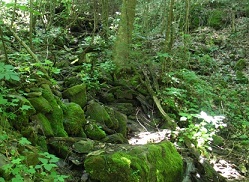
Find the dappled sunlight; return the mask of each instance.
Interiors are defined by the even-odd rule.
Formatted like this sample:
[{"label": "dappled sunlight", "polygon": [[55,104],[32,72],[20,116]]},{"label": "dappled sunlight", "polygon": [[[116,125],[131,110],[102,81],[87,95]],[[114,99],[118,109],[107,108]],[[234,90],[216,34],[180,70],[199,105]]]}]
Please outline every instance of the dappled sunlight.
[{"label": "dappled sunlight", "polygon": [[237,169],[237,166],[234,164],[230,162],[223,159],[219,160],[215,163],[213,165],[214,170],[216,170],[218,172],[227,179],[234,180],[243,180],[244,178],[245,177],[241,175]]},{"label": "dappled sunlight", "polygon": [[153,132],[140,132],[136,134],[135,135],[135,136],[129,139],[129,144],[134,145],[143,145],[149,143],[158,143],[165,139],[169,137],[171,133],[171,130],[165,129],[161,130],[160,130]]}]

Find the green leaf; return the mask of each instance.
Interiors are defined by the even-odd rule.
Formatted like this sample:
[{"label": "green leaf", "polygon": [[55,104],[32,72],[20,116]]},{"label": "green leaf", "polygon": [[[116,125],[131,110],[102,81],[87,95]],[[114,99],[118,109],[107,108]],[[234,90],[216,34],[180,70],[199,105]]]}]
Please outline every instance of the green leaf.
[{"label": "green leaf", "polygon": [[20,81],[20,79],[18,75],[17,74],[14,74],[10,75],[11,79],[16,81]]},{"label": "green leaf", "polygon": [[30,174],[35,174],[36,172],[36,170],[32,167],[34,166],[30,166],[30,167],[31,168],[26,171]]},{"label": "green leaf", "polygon": [[14,164],[20,164],[22,160],[19,158],[15,159],[14,158],[11,162]]},{"label": "green leaf", "polygon": [[19,140],[19,144],[23,146],[31,144],[31,143],[27,138],[23,137]]},{"label": "green leaf", "polygon": [[21,175],[17,175],[10,181],[15,182],[24,182],[24,180],[22,176]]},{"label": "green leaf", "polygon": [[42,164],[47,164],[48,163],[48,159],[42,158],[38,158],[41,163],[42,161]]},{"label": "green leaf", "polygon": [[1,105],[6,105],[8,103],[7,99],[4,99],[1,95],[0,98],[0,105],[3,104]]},{"label": "green leaf", "polygon": [[58,166],[54,164],[53,164],[48,164],[43,166],[47,171],[51,171],[52,168],[53,170],[53,168]]},{"label": "green leaf", "polygon": [[22,111],[26,111],[30,109],[32,107],[27,105],[22,105],[22,107],[20,108]]}]

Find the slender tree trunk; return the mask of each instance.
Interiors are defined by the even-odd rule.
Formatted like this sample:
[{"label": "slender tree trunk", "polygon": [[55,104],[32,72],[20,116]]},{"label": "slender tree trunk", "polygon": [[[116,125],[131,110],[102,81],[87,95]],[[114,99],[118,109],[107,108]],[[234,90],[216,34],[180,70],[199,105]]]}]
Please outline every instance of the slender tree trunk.
[{"label": "slender tree trunk", "polygon": [[33,0],[30,0],[30,8],[31,12],[30,10],[30,15],[29,30],[29,35],[30,49],[33,50],[33,32],[34,28],[33,30],[34,26],[33,27],[34,23],[34,18],[32,10],[33,10]]},{"label": "slender tree trunk", "polygon": [[185,17],[185,27],[184,32],[185,34],[189,34],[189,18],[190,4],[190,0],[185,0],[185,12],[186,10]]},{"label": "slender tree trunk", "polygon": [[121,13],[121,20],[119,26],[117,37],[114,50],[114,61],[116,65],[118,70],[124,67],[127,67],[128,63],[129,54],[130,50],[130,46],[132,38],[133,22],[134,22],[135,14],[136,0],[123,0],[122,8]]},{"label": "slender tree trunk", "polygon": [[173,33],[173,27],[172,25],[174,17],[173,15],[175,14],[173,13],[174,7],[174,1],[176,0],[171,0],[170,2],[170,6],[167,22],[166,34],[165,43],[165,52],[169,52],[168,53],[171,51],[172,45],[173,41],[172,43]]},{"label": "slender tree trunk", "polygon": [[102,8],[102,14],[101,14],[103,29],[103,35],[106,39],[108,37],[109,31],[109,25],[108,21],[109,15],[109,0],[101,0]]},{"label": "slender tree trunk", "polygon": [[[174,17],[174,4],[175,0],[170,0],[169,11],[167,20],[167,24],[165,36],[166,36],[165,39],[165,52],[169,54],[171,53],[172,45],[173,47],[174,37],[174,29],[172,23],[173,25]],[[166,57],[163,63],[162,64],[162,71],[163,73],[166,69],[166,64],[170,61],[170,57]]]}]

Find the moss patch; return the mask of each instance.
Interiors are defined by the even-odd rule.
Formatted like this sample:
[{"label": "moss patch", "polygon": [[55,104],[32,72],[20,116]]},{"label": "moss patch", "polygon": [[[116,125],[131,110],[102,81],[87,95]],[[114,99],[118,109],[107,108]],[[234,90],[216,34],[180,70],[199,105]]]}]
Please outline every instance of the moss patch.
[{"label": "moss patch", "polygon": [[215,9],[217,10],[210,11],[210,13],[208,19],[208,24],[209,26],[214,28],[214,29],[218,30],[224,26],[224,22],[223,20],[225,19],[226,15],[223,10],[221,10]]},{"label": "moss patch", "polygon": [[104,124],[109,128],[112,128],[114,126],[113,121],[112,121],[110,116],[107,112],[104,106],[103,106],[96,102],[92,101],[91,101],[89,105],[88,104],[86,114],[92,119],[99,123]]},{"label": "moss patch", "polygon": [[100,140],[106,137],[106,135],[105,131],[102,130],[97,124],[93,122],[89,122],[85,127],[85,132],[88,138],[95,140]]},{"label": "moss patch", "polygon": [[28,99],[32,105],[36,110],[38,112],[44,113],[48,113],[52,111],[52,108],[48,101],[43,97],[42,96],[38,97],[30,98]]},{"label": "moss patch", "polygon": [[[66,131],[64,130],[63,121],[63,111],[60,106],[57,102],[57,101],[50,88],[49,85],[42,85],[43,89],[44,88],[42,92],[43,97],[49,102],[52,108],[53,112],[46,114],[46,116],[49,120],[55,136],[57,136],[66,137],[67,135]],[[58,101],[59,103],[59,100]]]},{"label": "moss patch", "polygon": [[46,117],[46,116],[40,113],[38,113],[38,114],[31,117],[31,120],[35,123],[39,124],[40,126],[40,130],[38,130],[39,134],[44,135],[48,137],[50,137],[54,135],[52,128],[49,121]]},{"label": "moss patch", "polygon": [[78,136],[80,137],[85,136],[83,129],[83,128],[86,123],[84,112],[80,106],[80,105],[77,104],[72,102],[73,103],[66,104],[66,106],[63,123],[64,123],[64,127],[67,132],[69,135]]},{"label": "moss patch", "polygon": [[74,102],[78,104],[83,108],[86,104],[87,102],[86,89],[86,85],[84,84],[80,84],[82,85],[77,85],[70,88],[63,92],[63,96],[66,98],[67,98],[72,102]]},{"label": "moss patch", "polygon": [[181,181],[183,172],[183,164],[181,156],[177,152],[173,145],[169,142],[163,142],[159,144],[149,144],[141,146],[134,146],[129,150],[120,151],[109,154],[105,154],[94,156],[88,156],[85,161],[84,165],[86,170],[89,174],[91,179],[98,180],[102,182],[108,182],[112,181],[127,182],[127,181],[132,182],[170,182]]}]

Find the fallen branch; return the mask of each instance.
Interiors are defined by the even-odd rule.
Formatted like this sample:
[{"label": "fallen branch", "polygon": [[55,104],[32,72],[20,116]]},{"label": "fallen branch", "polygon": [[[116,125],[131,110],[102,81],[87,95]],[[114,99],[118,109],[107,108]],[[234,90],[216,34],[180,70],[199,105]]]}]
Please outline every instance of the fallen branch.
[{"label": "fallen branch", "polygon": [[141,79],[140,80],[142,83],[147,89],[157,107],[160,112],[160,113],[167,123],[165,124],[170,128],[174,129],[176,128],[176,124],[173,119],[169,117],[169,116],[164,110],[161,105],[160,101],[157,97],[154,91],[153,90],[152,86],[151,86],[149,78],[146,72],[144,70],[143,73],[145,77],[145,81]]}]

